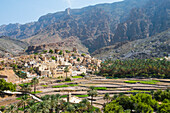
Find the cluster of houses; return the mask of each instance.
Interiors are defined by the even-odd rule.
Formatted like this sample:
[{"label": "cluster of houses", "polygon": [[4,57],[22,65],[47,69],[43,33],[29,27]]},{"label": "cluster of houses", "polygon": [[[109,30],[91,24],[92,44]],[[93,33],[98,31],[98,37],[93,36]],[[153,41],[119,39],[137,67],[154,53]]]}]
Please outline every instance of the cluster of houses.
[{"label": "cluster of houses", "polygon": [[[56,49],[51,51],[53,52],[47,52],[39,54],[26,55],[20,56],[18,57],[1,59],[1,68],[6,67],[10,67],[12,63],[13,64],[16,64],[20,69],[22,73],[26,73],[26,74],[28,78],[37,77],[41,77],[64,78],[67,76],[74,76],[81,75],[82,73],[86,74],[87,73],[91,73],[98,70],[100,68],[101,60],[96,59],[92,57],[89,55],[84,54],[80,54],[76,48],[72,48],[74,49],[72,51],[64,50],[60,50]],[[67,72],[66,73],[65,68],[67,68]],[[5,77],[2,74],[0,77],[2,76]],[[3,71],[3,69],[0,70]]]}]

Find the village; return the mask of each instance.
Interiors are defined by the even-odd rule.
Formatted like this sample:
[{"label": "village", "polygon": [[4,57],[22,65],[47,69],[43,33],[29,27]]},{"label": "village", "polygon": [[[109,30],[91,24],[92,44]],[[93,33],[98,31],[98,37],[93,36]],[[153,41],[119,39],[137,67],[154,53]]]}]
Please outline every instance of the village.
[{"label": "village", "polygon": [[49,51],[45,50],[40,54],[25,55],[17,57],[11,58],[0,59],[0,78],[4,78],[7,82],[10,82],[18,84],[26,82],[28,82],[33,78],[35,77],[40,78],[44,77],[53,78],[66,78],[72,76],[77,76],[82,74],[91,73],[97,72],[100,66],[101,62],[101,61],[83,53],[80,54],[76,48],[73,48],[73,51],[54,49],[55,50],[50,49]]}]

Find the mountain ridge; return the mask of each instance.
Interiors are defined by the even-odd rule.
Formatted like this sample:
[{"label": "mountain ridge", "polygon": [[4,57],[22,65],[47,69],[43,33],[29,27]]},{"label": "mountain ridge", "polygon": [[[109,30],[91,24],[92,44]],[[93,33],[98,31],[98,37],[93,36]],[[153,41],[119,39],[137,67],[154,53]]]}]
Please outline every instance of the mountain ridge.
[{"label": "mountain ridge", "polygon": [[[11,37],[15,39],[16,38],[26,42],[37,51],[38,47],[42,48],[42,45],[49,45],[52,43],[57,47],[51,46],[57,49],[58,44],[62,43],[66,44],[69,38],[75,39],[78,46],[77,48],[83,51],[82,47],[86,47],[85,51],[88,50],[88,52],[92,53],[97,50],[101,48],[113,45],[120,42],[132,41],[134,40],[147,38],[151,37],[156,34],[167,30],[170,26],[170,0],[159,1],[161,0],[125,0],[125,1],[108,4],[101,4],[87,7],[79,9],[69,9],[69,8],[64,11],[55,13],[48,14],[40,17],[37,22],[30,23],[22,25],[17,24],[13,25],[5,26],[0,26],[0,35],[6,35]],[[68,46],[76,46],[76,44],[69,43]],[[27,51],[31,51],[30,49]]]}]

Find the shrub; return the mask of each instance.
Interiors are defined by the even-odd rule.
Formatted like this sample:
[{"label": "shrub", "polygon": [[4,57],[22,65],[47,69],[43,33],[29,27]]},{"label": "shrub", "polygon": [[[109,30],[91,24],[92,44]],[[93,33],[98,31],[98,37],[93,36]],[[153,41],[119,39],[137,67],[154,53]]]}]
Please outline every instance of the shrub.
[{"label": "shrub", "polygon": [[0,108],[2,112],[5,110],[5,106],[1,106]]},{"label": "shrub", "polygon": [[70,51],[69,50],[65,50],[66,53],[70,53]]},{"label": "shrub", "polygon": [[83,77],[86,75],[84,72],[80,75]]},{"label": "shrub", "polygon": [[68,77],[64,80],[66,81],[70,81],[72,80]]},{"label": "shrub", "polygon": [[51,49],[49,51],[49,53],[53,54],[51,53],[55,52]]},{"label": "shrub", "polygon": [[80,60],[80,58],[77,58],[78,63]]},{"label": "shrub", "polygon": [[62,49],[59,53],[59,55],[62,55],[63,53]]},{"label": "shrub", "polygon": [[83,56],[83,57],[87,55],[84,53],[82,53],[81,56]]}]

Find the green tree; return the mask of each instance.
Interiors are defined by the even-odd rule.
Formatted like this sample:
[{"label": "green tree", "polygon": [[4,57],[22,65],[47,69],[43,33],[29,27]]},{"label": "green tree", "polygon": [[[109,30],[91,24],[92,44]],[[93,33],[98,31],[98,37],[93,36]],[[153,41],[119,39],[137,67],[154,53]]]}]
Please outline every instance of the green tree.
[{"label": "green tree", "polygon": [[9,83],[4,80],[5,79],[0,79],[0,91],[8,90],[12,91],[16,91],[16,84]]},{"label": "green tree", "polygon": [[51,56],[52,60],[56,60],[56,57],[52,56],[52,58]]},{"label": "green tree", "polygon": [[80,58],[77,58],[77,61],[80,62]]},{"label": "green tree", "polygon": [[5,111],[2,113],[18,113],[18,108],[17,104],[13,104],[6,107],[8,108],[5,108]]},{"label": "green tree", "polygon": [[35,76],[31,81],[31,82],[34,86],[34,92],[36,95],[36,86],[39,82],[39,81]]},{"label": "green tree", "polygon": [[26,109],[26,106],[28,102],[29,97],[27,96],[29,95],[25,95],[21,97],[21,100],[18,104],[18,106],[20,106],[24,109],[24,113],[25,113]]},{"label": "green tree", "polygon": [[30,86],[28,86],[30,85],[26,83],[22,85],[20,85],[21,89],[22,92],[26,95],[27,92],[28,94],[31,90]]},{"label": "green tree", "polygon": [[103,99],[107,101],[107,104],[110,98],[109,94],[107,93],[106,93],[103,98]]},{"label": "green tree", "polygon": [[87,55],[84,53],[82,53],[81,56],[83,56],[83,57]]},{"label": "green tree", "polygon": [[118,104],[121,105],[125,110],[130,109],[132,112],[133,108],[133,103],[130,97],[124,95],[119,97],[116,99],[116,102],[120,103]]},{"label": "green tree", "polygon": [[45,54],[49,51],[46,50],[44,50],[43,53]]},{"label": "green tree", "polygon": [[49,53],[53,54],[51,53],[53,53],[55,52],[51,49],[50,48]]},{"label": "green tree", "polygon": [[135,112],[138,113],[153,113],[153,108],[145,103],[140,103],[142,102],[135,104]]},{"label": "green tree", "polygon": [[163,103],[159,106],[158,111],[158,113],[170,113],[170,102],[166,103]]},{"label": "green tree", "polygon": [[88,96],[91,96],[91,107],[93,104],[92,105],[93,100],[93,97],[96,97],[97,95],[97,91],[96,91],[94,86],[91,86],[89,91],[88,92]]},{"label": "green tree", "polygon": [[59,55],[62,55],[63,53],[62,49],[61,51],[60,49]]},{"label": "green tree", "polygon": [[68,78],[67,74],[69,71],[69,69],[67,65],[64,69],[64,71],[66,74],[66,80]]},{"label": "green tree", "polygon": [[104,111],[104,113],[123,113],[124,110],[122,106],[117,103],[116,102],[115,100],[105,106]]},{"label": "green tree", "polygon": [[70,51],[69,50],[65,50],[66,53],[70,53]]}]

